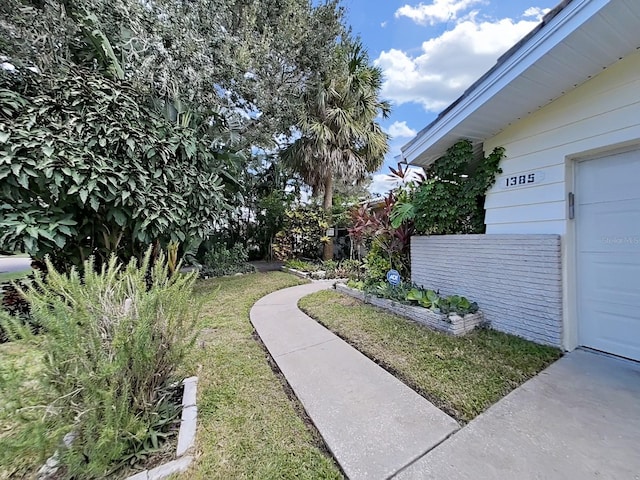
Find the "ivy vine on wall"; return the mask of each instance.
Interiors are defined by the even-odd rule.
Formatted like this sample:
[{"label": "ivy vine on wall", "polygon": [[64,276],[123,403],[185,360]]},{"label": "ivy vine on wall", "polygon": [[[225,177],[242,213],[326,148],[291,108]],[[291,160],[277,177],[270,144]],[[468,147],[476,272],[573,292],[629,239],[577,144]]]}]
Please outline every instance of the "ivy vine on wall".
[{"label": "ivy vine on wall", "polygon": [[472,143],[468,140],[462,140],[450,147],[446,153],[425,170],[426,179],[415,191],[411,200],[396,206],[395,217],[410,217],[414,220],[416,233],[426,235],[459,234],[471,234],[484,233],[484,200],[486,192],[495,182],[496,176],[502,172],[499,166],[500,161],[504,156],[504,148],[498,146],[487,156],[478,161],[474,159]]}]

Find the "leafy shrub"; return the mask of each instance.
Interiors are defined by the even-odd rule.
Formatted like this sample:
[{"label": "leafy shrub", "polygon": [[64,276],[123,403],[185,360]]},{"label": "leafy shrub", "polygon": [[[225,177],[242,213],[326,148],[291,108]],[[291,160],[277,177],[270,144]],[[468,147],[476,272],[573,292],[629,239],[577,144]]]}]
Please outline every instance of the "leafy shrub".
[{"label": "leafy shrub", "polygon": [[402,282],[398,285],[392,285],[386,281],[375,284],[365,285],[364,292],[368,294],[402,303],[407,304],[411,303],[405,298],[412,287],[411,283]]},{"label": "leafy shrub", "polygon": [[[28,327],[32,332],[36,333],[40,331],[41,327],[31,315],[29,303],[18,290],[28,288],[30,281],[22,279],[12,283],[0,284],[0,311],[3,311],[14,317],[16,321]],[[0,322],[0,343],[8,341],[9,337]],[[19,286],[16,288],[13,283]]]},{"label": "leafy shrub", "polygon": [[384,253],[378,244],[374,243],[364,260],[365,276],[365,283],[368,285],[375,285],[386,281],[387,272],[392,268],[391,260]]},{"label": "leafy shrub", "polygon": [[323,262],[323,266],[327,273],[327,278],[344,278],[358,280],[362,278],[364,274],[364,266],[363,262],[356,260],[344,260],[339,262],[329,261]]},{"label": "leafy shrub", "polygon": [[355,260],[350,260],[336,261],[330,260],[319,263],[309,262],[297,259],[292,259],[285,262],[285,266],[296,270],[311,274],[312,278],[334,279],[339,278],[360,279],[363,274],[363,270],[364,266],[362,262]]},{"label": "leafy shrub", "polygon": [[240,243],[234,245],[231,249],[227,249],[223,244],[214,245],[204,256],[204,263],[200,271],[200,275],[206,277],[215,277],[220,276],[254,272],[255,270],[254,266],[248,263],[248,250]]},{"label": "leafy shrub", "polygon": [[321,269],[320,265],[312,262],[308,262],[303,260],[297,259],[288,259],[284,264],[286,267],[300,271],[305,272],[315,272]]},{"label": "leafy shrub", "polygon": [[326,218],[326,214],[319,207],[310,206],[298,208],[285,213],[284,228],[275,237],[272,247],[274,257],[280,260],[284,260],[302,257],[312,259],[319,259],[322,252],[322,245],[330,240],[325,234],[329,224]]},{"label": "leafy shrub", "polygon": [[478,311],[478,305],[474,302],[470,302],[467,298],[456,295],[445,297],[441,297],[434,290],[424,289],[420,287],[413,286],[406,296],[406,300],[414,302],[423,307],[438,311],[444,314],[455,313],[463,316],[470,313],[474,313]]},{"label": "leafy shrub", "polygon": [[346,284],[349,287],[357,290],[364,291],[365,287],[365,284],[363,280],[359,280],[349,279]]},{"label": "leafy shrub", "polygon": [[[62,452],[61,459],[68,478],[103,478],[124,462],[133,461],[158,445],[172,420],[178,413],[169,400],[171,382],[175,382],[178,367],[194,341],[198,307],[194,305],[192,291],[195,275],[169,274],[162,255],[155,264],[150,265],[151,254],[149,250],[140,265],[134,260],[124,267],[113,257],[97,272],[91,259],[85,263],[83,278],[74,267],[68,275],[58,273],[49,261],[46,280],[36,273],[35,287],[23,293],[32,305],[32,315],[47,331],[40,343],[45,363],[39,374],[39,383],[48,396],[36,423],[41,425],[39,432],[61,439],[63,434],[74,431],[75,439],[70,447]],[[14,437],[4,440],[3,455],[11,454],[12,449],[29,448],[29,442]],[[9,330],[28,336],[28,332],[9,326]]]},{"label": "leafy shrub", "polygon": [[57,267],[81,266],[88,255],[95,255],[99,264],[115,252],[121,259],[129,259],[157,241],[165,247],[170,240],[184,242],[193,237],[203,237],[210,231],[212,223],[227,206],[224,195],[223,177],[235,156],[227,151],[211,150],[211,141],[191,128],[166,121],[147,106],[149,102],[124,81],[113,81],[92,70],[71,68],[52,74],[21,76],[0,69],[0,247],[0,251],[24,251],[38,260],[49,254]]}]

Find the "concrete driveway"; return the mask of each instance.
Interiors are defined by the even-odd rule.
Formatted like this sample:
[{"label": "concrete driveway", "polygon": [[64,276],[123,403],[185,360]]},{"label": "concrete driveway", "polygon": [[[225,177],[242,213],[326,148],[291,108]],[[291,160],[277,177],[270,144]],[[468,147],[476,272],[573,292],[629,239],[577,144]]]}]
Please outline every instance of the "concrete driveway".
[{"label": "concrete driveway", "polygon": [[0,256],[0,273],[17,272],[28,270],[31,268],[31,259],[28,257],[6,256]]},{"label": "concrete driveway", "polygon": [[561,479],[640,480],[640,364],[587,351],[577,350],[566,355],[539,375],[511,393],[473,421],[394,477],[400,479],[484,480],[495,479]]}]

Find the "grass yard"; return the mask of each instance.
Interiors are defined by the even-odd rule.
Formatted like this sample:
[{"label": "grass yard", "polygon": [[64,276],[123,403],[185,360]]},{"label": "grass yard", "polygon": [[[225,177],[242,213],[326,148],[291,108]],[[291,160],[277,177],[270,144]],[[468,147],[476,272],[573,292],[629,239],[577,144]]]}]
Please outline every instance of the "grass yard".
[{"label": "grass yard", "polygon": [[514,336],[487,329],[477,330],[463,337],[453,337],[429,329],[409,320],[394,315],[332,290],[326,290],[304,297],[299,304],[300,308],[388,370],[437,406],[465,424],[515,388],[560,357],[561,353],[559,349],[539,345]]},{"label": "grass yard", "polygon": [[30,274],[32,270],[28,269],[23,271],[13,272],[6,272],[0,273],[0,284],[17,280],[25,277]]},{"label": "grass yard", "polygon": [[[34,342],[19,341],[0,344],[0,479],[9,478],[32,478],[33,472],[38,469],[51,446],[51,440],[42,429],[45,428],[43,424],[33,420],[43,415],[41,393],[37,384],[32,380],[42,366],[42,355]],[[11,415],[17,403],[21,407],[19,415]]]},{"label": "grass yard", "polygon": [[199,419],[196,445],[197,457],[194,465],[183,478],[210,479],[324,479],[342,478],[341,474],[331,457],[324,452],[321,440],[307,426],[301,415],[302,409],[288,398],[281,380],[272,370],[267,361],[267,355],[254,336],[254,331],[249,319],[250,307],[261,297],[276,290],[302,283],[297,277],[279,272],[270,272],[223,278],[199,282],[196,293],[207,298],[201,317],[202,333],[185,373],[199,375],[198,396]]}]

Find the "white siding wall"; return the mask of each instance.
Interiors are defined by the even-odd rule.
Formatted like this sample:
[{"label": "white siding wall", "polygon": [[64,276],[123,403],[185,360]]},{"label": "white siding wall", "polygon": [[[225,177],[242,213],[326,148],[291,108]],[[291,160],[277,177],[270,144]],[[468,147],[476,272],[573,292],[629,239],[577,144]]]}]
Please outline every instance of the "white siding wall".
[{"label": "white siding wall", "polygon": [[[542,233],[565,234],[567,214],[566,199],[571,187],[571,159],[640,140],[640,51],[619,61],[589,81],[522,120],[508,127],[501,133],[485,142],[484,146],[486,154],[498,145],[506,149],[506,158],[500,163],[503,173],[488,194],[485,205],[487,233]],[[538,185],[519,187],[503,188],[506,177],[528,173],[533,171],[544,171],[544,180]]]}]

